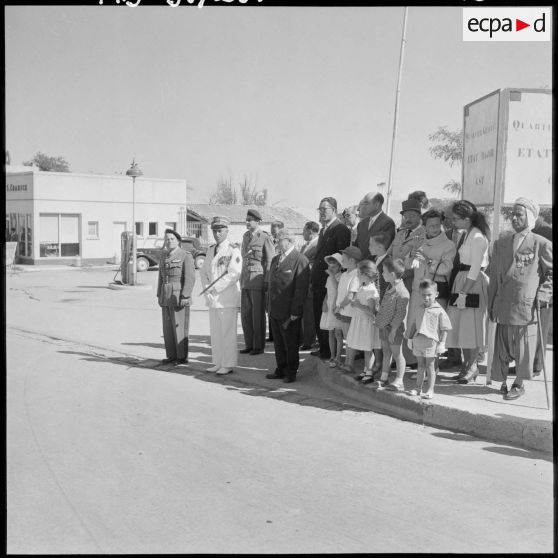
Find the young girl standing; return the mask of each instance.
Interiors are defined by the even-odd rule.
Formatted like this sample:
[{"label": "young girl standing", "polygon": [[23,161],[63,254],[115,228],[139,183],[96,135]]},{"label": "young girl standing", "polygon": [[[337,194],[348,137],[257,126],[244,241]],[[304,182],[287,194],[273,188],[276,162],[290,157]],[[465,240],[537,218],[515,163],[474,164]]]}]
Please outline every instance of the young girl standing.
[{"label": "young girl standing", "polygon": [[364,370],[362,374],[358,375],[357,380],[373,376],[372,366],[373,350],[380,348],[379,333],[374,324],[374,317],[379,299],[379,294],[375,284],[377,277],[377,269],[374,263],[369,260],[364,260],[358,263],[358,279],[360,285],[351,304],[354,311],[347,337],[347,352],[346,365],[352,369],[357,351],[364,350]]},{"label": "young girl standing", "polygon": [[[357,264],[362,258],[360,249],[354,246],[350,246],[341,251],[342,257],[342,265],[347,271],[343,272],[339,280],[336,307],[334,312],[340,323],[340,327],[336,327],[336,336],[339,343],[339,336],[342,337],[341,341],[347,337],[352,317],[354,312],[350,304],[354,297],[359,286],[357,274]],[[349,372],[353,372],[352,368],[345,365],[342,369]]]},{"label": "young girl standing", "polygon": [[341,332],[341,324],[335,316],[334,312],[338,290],[338,283],[342,273],[342,256],[338,252],[324,258],[328,266],[327,272],[328,276],[326,283],[327,296],[324,300],[320,325],[320,329],[327,330],[330,352],[332,356],[329,362],[329,366],[333,368],[340,364],[341,360],[341,354],[343,343],[343,339],[342,334],[336,337],[336,331],[337,327]]},{"label": "young girl standing", "polygon": [[[445,343],[448,331],[452,329],[451,323],[444,309],[436,300],[438,295],[436,283],[428,278],[420,282],[419,289],[422,302],[416,313],[407,333],[409,347],[417,358],[418,363],[417,376],[417,388],[409,391],[409,395],[420,395],[426,399],[431,399],[434,394],[434,388],[436,376],[436,369],[435,365],[436,357],[445,352]],[[425,372],[427,377],[427,390],[423,394],[421,391],[425,376]]]}]

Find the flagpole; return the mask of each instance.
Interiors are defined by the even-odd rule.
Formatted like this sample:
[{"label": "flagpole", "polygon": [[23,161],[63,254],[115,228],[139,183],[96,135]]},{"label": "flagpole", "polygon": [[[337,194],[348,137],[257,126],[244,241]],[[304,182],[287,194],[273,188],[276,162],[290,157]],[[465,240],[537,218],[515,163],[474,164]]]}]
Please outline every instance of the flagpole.
[{"label": "flagpole", "polygon": [[404,7],[404,14],[399,63],[399,68],[395,101],[394,118],[392,140],[387,186],[386,205],[385,213],[389,215],[389,208],[392,189],[392,171],[396,136],[397,132],[397,124],[400,88],[404,53],[407,18],[407,13],[408,7]]}]

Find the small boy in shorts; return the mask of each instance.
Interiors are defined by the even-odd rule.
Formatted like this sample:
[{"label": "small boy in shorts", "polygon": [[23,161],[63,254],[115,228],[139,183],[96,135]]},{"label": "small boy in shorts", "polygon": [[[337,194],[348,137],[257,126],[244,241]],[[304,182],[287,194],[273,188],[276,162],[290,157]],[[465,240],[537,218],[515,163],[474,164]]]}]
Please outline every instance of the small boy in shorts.
[{"label": "small boy in shorts", "polygon": [[[417,358],[418,363],[417,374],[417,387],[407,393],[414,396],[420,395],[426,399],[433,399],[436,374],[435,358],[446,351],[445,342],[448,330],[452,329],[450,320],[445,311],[436,300],[438,295],[436,283],[428,278],[420,282],[419,287],[422,303],[417,312],[414,322],[410,324],[407,334],[409,348]],[[421,393],[426,372],[427,379],[427,388],[426,392]]]},{"label": "small boy in shorts", "polygon": [[[380,302],[380,306],[375,318],[376,325],[379,329],[380,340],[383,354],[382,370],[380,380],[374,382],[373,387],[377,389],[385,388],[392,391],[404,391],[403,379],[406,365],[402,350],[402,344],[404,335],[406,318],[410,295],[403,282],[402,278],[405,268],[404,260],[387,258],[383,262],[383,276],[389,286]],[[388,381],[392,355],[396,363],[396,377],[392,383],[388,385]]]}]

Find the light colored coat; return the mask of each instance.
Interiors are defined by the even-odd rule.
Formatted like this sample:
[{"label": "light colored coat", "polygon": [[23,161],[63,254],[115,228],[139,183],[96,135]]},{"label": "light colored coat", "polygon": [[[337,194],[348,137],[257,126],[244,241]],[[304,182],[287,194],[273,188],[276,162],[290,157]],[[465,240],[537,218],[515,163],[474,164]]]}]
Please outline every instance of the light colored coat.
[{"label": "light colored coat", "polygon": [[488,293],[488,309],[490,318],[500,324],[522,326],[536,322],[535,307],[536,300],[548,302],[552,295],[552,243],[539,235],[529,232],[515,254],[513,252],[513,244],[514,234],[495,240],[490,265],[490,279]]},{"label": "light colored coat", "polygon": [[215,245],[209,248],[204,264],[200,272],[200,278],[204,289],[227,270],[227,274],[217,281],[210,290],[214,289],[217,294],[213,296],[205,292],[206,300],[206,305],[210,308],[231,308],[240,306],[240,288],[239,283],[242,267],[242,258],[238,245],[232,244],[226,239],[221,244],[218,251],[217,257],[215,257]]}]

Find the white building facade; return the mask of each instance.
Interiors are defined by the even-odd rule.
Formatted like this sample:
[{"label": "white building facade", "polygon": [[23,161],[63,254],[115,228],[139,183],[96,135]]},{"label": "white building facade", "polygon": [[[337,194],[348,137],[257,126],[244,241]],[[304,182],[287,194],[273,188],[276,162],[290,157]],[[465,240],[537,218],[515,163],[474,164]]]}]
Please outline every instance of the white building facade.
[{"label": "white building facade", "polygon": [[134,213],[139,247],[144,239],[161,237],[166,227],[178,230],[185,227],[186,203],[186,180],[158,179],[143,177],[136,178],[134,188],[132,179],[128,176],[48,172],[39,171],[35,169],[11,171],[8,165],[6,171],[6,240],[18,240],[17,262],[21,263],[34,264],[72,263],[78,256],[82,263],[99,264],[119,262],[121,251],[121,234],[125,231],[131,231]]}]

